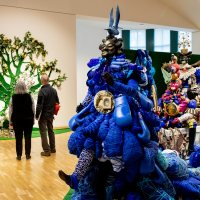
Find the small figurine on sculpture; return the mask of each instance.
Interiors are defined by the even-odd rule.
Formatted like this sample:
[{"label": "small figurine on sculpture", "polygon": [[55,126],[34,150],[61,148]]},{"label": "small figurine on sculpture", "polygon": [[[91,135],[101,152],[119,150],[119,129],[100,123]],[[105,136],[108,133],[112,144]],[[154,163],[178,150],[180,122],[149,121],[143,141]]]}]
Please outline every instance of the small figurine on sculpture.
[{"label": "small figurine on sculpture", "polygon": [[196,92],[196,91],[200,92],[199,90],[200,80],[200,61],[190,65],[188,62],[189,62],[192,52],[187,49],[181,49],[181,52],[178,53],[178,59],[173,53],[170,61],[168,63],[164,63],[161,69],[162,71],[165,82],[167,84],[171,82],[171,80],[174,80],[178,78],[182,81],[181,92],[186,94],[188,90],[191,90],[191,92]]},{"label": "small figurine on sculpture", "polygon": [[177,61],[177,55],[176,57],[173,53],[171,56],[171,61],[167,62],[169,63],[164,63],[161,69],[166,84],[168,84],[172,81],[174,81],[178,79],[179,79],[180,75],[180,66]]},{"label": "small figurine on sculpture", "polygon": [[197,64],[190,65],[188,62],[192,53],[190,50],[188,53],[187,49],[182,49],[180,53],[178,55],[180,63],[180,77],[179,77],[182,81],[182,92],[183,92],[187,93],[188,89],[193,89],[197,88],[197,79],[199,79],[198,74],[200,70],[200,68]]}]

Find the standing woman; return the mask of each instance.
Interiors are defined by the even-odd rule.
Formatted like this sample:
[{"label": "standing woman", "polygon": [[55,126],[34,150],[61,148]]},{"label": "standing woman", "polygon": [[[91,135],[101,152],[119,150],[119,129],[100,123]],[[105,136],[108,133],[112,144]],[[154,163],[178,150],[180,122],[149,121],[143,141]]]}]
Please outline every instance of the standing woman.
[{"label": "standing woman", "polygon": [[27,94],[27,89],[25,83],[22,81],[18,81],[15,88],[15,92],[12,97],[9,109],[10,125],[13,125],[14,133],[15,131],[16,145],[16,152],[17,156],[16,158],[17,160],[21,160],[23,145],[23,136],[24,134],[25,142],[25,151],[26,159],[30,159],[32,157],[30,156],[31,150],[31,142],[32,130],[34,122],[34,117],[35,109],[34,102],[30,94],[28,92]]}]

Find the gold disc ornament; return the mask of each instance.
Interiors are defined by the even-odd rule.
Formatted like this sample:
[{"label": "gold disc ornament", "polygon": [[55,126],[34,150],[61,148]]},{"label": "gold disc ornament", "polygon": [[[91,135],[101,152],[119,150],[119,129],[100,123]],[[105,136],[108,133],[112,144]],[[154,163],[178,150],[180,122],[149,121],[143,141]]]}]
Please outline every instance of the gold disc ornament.
[{"label": "gold disc ornament", "polygon": [[95,95],[94,100],[94,105],[97,111],[105,114],[108,113],[112,112],[112,111],[114,108],[114,98],[112,94],[112,93],[109,92],[105,90],[102,90],[100,91]]},{"label": "gold disc ornament", "polygon": [[177,106],[174,102],[170,102],[172,103],[167,104],[165,108],[165,112],[170,116],[176,116],[178,114],[179,114],[178,104]]}]

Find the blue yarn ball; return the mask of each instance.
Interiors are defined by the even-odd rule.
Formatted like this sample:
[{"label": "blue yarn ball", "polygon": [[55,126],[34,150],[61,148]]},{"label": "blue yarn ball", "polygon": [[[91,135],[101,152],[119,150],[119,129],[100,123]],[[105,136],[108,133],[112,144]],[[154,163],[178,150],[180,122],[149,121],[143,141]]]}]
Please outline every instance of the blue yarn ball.
[{"label": "blue yarn ball", "polygon": [[127,163],[133,163],[138,160],[142,157],[143,153],[141,146],[141,145],[136,137],[134,133],[132,133],[129,131],[124,131],[124,137],[123,154],[123,161]]},{"label": "blue yarn ball", "polygon": [[155,168],[155,159],[157,155],[158,151],[158,145],[156,145],[157,143],[151,141],[146,148],[145,146],[144,149],[144,155],[141,161],[140,166],[140,172],[142,175],[146,175],[153,172]]},{"label": "blue yarn ball", "polygon": [[174,152],[175,153],[166,153],[164,154],[166,157],[168,161],[168,165],[169,163],[167,170],[166,168],[166,172],[170,179],[175,180],[183,180],[188,178],[189,176],[189,172],[187,167],[187,163],[182,159]]},{"label": "blue yarn ball", "polygon": [[91,138],[87,138],[84,143],[84,148],[88,150],[95,150],[95,145],[96,145],[93,139]]},{"label": "blue yarn ball", "polygon": [[189,161],[190,165],[195,168],[200,167],[200,151],[195,151],[197,152],[192,152],[190,156]]},{"label": "blue yarn ball", "polygon": [[159,149],[157,156],[156,155],[156,160],[159,166],[164,170],[166,170],[167,169],[169,164],[167,158],[163,155],[161,151]]},{"label": "blue yarn ball", "polygon": [[121,156],[122,152],[122,146],[123,140],[122,136],[123,132],[121,128],[115,124],[114,120],[112,118],[109,123],[110,123],[109,130],[106,137],[104,141],[104,146],[105,154],[109,157]]},{"label": "blue yarn ball", "polygon": [[87,64],[89,68],[90,66],[90,68],[98,64],[99,62],[99,58],[93,58],[91,59],[90,60]]},{"label": "blue yarn ball", "polygon": [[173,181],[173,184],[175,188],[178,193],[184,196],[191,197],[191,199],[200,199],[200,181],[198,177],[197,176],[195,177],[189,177],[188,179],[180,181],[178,180]]},{"label": "blue yarn ball", "polygon": [[103,141],[105,138],[109,130],[109,121],[111,116],[109,115],[108,114],[105,118],[105,119],[101,124],[99,128],[98,137],[99,138]]},{"label": "blue yarn ball", "polygon": [[79,157],[81,152],[84,147],[84,145],[86,138],[82,133],[81,131],[77,131],[73,133],[72,133],[68,141],[68,146],[70,153],[78,156]]}]

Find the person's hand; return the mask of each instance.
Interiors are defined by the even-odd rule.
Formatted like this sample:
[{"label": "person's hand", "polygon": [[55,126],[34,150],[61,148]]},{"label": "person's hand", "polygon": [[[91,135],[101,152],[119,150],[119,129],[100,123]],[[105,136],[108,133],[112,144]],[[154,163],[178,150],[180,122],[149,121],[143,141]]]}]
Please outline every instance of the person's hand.
[{"label": "person's hand", "polygon": [[155,114],[159,116],[161,114],[162,110],[163,109],[159,106],[157,106],[153,108],[153,112],[155,112]]},{"label": "person's hand", "polygon": [[76,107],[76,112],[79,113],[84,107],[81,103]]},{"label": "person's hand", "polygon": [[180,122],[179,118],[175,118],[172,122],[172,124],[176,124],[180,123]]},{"label": "person's hand", "polygon": [[106,72],[102,74],[102,78],[104,79],[107,84],[112,86],[114,83],[113,77],[107,72]]}]

